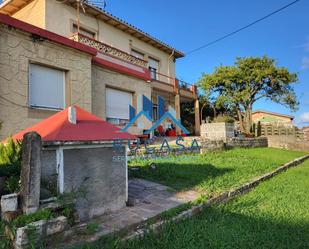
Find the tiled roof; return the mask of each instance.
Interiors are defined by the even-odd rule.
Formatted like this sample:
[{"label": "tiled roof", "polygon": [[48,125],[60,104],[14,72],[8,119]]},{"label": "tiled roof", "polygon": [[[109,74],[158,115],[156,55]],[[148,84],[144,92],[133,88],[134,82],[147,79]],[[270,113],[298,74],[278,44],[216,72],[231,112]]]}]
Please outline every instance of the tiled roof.
[{"label": "tiled roof", "polygon": [[88,142],[101,141],[111,141],[117,139],[136,139],[136,137],[127,132],[121,132],[119,128],[86,111],[81,108],[77,106],[73,106],[76,110],[76,124],[70,123],[68,119],[68,108],[67,108],[32,126],[21,131],[13,136],[13,140],[18,140],[22,139],[24,134],[33,131],[37,132],[41,137],[43,142],[68,142],[72,141],[83,142],[90,141]]}]

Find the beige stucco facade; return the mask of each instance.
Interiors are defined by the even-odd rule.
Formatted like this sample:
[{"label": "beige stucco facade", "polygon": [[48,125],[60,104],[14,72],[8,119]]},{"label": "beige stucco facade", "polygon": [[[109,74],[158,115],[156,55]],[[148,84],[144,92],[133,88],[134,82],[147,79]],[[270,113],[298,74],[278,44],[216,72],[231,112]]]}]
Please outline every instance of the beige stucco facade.
[{"label": "beige stucco facade", "polygon": [[[95,39],[121,51],[130,54],[132,49],[145,55],[143,59],[147,61],[149,57],[159,60],[159,66],[157,79],[144,78],[128,73],[126,69],[117,70],[94,61],[94,57],[101,58],[113,63],[117,63],[130,69],[150,71],[143,66],[123,62],[123,58],[117,58],[100,52],[97,47],[98,55],[93,57],[83,52],[44,40],[33,41],[30,34],[6,29],[3,24],[4,33],[0,36],[5,42],[1,42],[1,50],[10,52],[3,54],[5,60],[1,65],[1,74],[8,75],[3,87],[1,81],[0,97],[4,96],[0,101],[4,103],[7,93],[9,98],[17,101],[18,105],[13,101],[0,111],[0,120],[5,121],[0,132],[0,139],[27,127],[54,113],[55,112],[28,108],[28,85],[29,63],[36,63],[66,71],[66,84],[65,88],[66,98],[66,106],[76,103],[83,108],[106,120],[106,87],[122,90],[133,94],[132,105],[137,108],[137,96],[145,95],[156,104],[158,94],[165,99],[166,108],[168,104],[176,110],[176,117],[180,119],[180,102],[196,101],[196,96],[192,90],[179,90],[175,76],[175,50],[168,51],[151,44],[100,19],[81,10],[80,17],[81,27],[95,34]],[[60,3],[54,0],[40,0],[26,1],[22,4],[24,0],[16,0],[11,5],[12,17],[65,37],[71,37],[73,33],[73,25],[77,23],[76,9],[67,3]],[[145,130],[150,127],[152,123],[143,118],[140,122]],[[135,126],[129,131],[136,134],[141,134],[144,129],[139,129]],[[5,35],[10,37],[6,40],[15,40],[12,44],[6,41]],[[14,6],[18,3],[22,5],[17,11]],[[199,108],[195,108],[197,117],[199,118]],[[18,73],[12,71],[15,66]],[[9,90],[5,85],[11,85]],[[15,116],[11,113],[21,113]]]},{"label": "beige stucco facade", "polygon": [[[93,65],[92,68],[92,112],[106,121],[106,88],[110,88],[127,92],[132,93],[132,104],[137,110],[137,98],[144,95],[150,99],[152,91],[151,88],[151,84],[143,80],[123,74],[114,72],[110,70],[103,68],[99,66]],[[150,127],[151,123],[145,119],[139,121],[143,122],[143,128],[146,129]],[[130,131],[136,134],[142,134],[142,129],[138,129],[137,127],[133,127]]]},{"label": "beige stucco facade", "polygon": [[0,24],[0,120],[3,122],[0,131],[0,140],[25,128],[30,126],[47,117],[55,113],[55,111],[44,110],[29,108],[28,99],[28,90],[29,84],[28,80],[29,74],[29,63],[40,64],[49,67],[59,69],[65,71],[65,102],[66,106],[76,104],[89,111],[92,111],[91,59],[91,55],[64,46],[45,40],[44,41],[34,40],[31,34],[14,29],[10,29],[5,25]]},{"label": "beige stucco facade", "polygon": [[[80,16],[80,23],[83,28],[95,33],[95,39],[122,50],[128,53],[133,49],[142,53],[145,54],[144,60],[148,60],[149,56],[159,61],[159,73],[173,77],[175,77],[175,64],[171,55],[141,40],[110,25],[95,17],[81,11]],[[64,36],[67,37],[71,36],[73,32],[73,24],[76,23],[77,18],[76,13],[76,9],[66,4],[60,3],[54,0],[34,0],[25,7],[14,14],[13,17]],[[173,84],[172,80],[170,80],[163,76],[159,76],[159,80],[168,81]]]}]

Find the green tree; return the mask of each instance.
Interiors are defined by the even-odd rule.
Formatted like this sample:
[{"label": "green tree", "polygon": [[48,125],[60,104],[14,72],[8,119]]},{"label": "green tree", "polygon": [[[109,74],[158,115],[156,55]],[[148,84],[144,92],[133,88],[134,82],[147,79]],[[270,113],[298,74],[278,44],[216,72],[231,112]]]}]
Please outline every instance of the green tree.
[{"label": "green tree", "polygon": [[220,106],[224,105],[236,111],[239,122],[241,131],[246,134],[250,134],[252,122],[252,112],[253,104],[260,99],[264,98],[283,105],[293,110],[297,110],[299,104],[294,90],[292,86],[298,79],[296,73],[291,73],[286,67],[277,67],[274,59],[265,56],[259,57],[236,58],[235,64],[231,66],[218,66],[212,74],[203,74],[199,82],[199,86],[206,92],[210,92],[216,99],[216,104]]}]

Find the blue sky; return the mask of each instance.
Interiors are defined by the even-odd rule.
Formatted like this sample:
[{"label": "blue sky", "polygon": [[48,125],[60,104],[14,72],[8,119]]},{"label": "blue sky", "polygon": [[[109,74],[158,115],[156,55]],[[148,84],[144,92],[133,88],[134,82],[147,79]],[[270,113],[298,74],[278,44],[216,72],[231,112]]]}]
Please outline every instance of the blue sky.
[{"label": "blue sky", "polygon": [[[299,111],[292,113],[286,107],[263,100],[254,105],[254,109],[265,109],[271,111],[295,115],[295,122],[301,126],[309,124],[309,0],[302,0],[296,4],[244,31],[207,48],[177,60],[177,74],[178,78],[192,83],[197,81],[203,72],[210,73],[220,64],[227,65],[233,64],[236,56],[258,56],[267,55],[277,60],[279,66],[288,67],[290,71],[299,73],[299,81],[295,86],[300,103]],[[218,0],[214,1],[198,0],[189,1],[181,0],[162,0],[150,1],[132,0],[128,1],[118,0],[107,0],[106,10],[149,33],[159,39],[182,51],[187,52],[251,22],[291,2],[293,0]]]}]

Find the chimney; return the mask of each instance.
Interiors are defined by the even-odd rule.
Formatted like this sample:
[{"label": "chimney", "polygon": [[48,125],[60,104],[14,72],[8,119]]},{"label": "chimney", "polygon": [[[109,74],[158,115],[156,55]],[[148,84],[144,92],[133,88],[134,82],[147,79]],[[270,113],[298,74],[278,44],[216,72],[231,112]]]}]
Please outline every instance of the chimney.
[{"label": "chimney", "polygon": [[74,126],[77,122],[76,117],[76,110],[74,106],[70,106],[68,109],[68,119],[69,123],[74,124]]}]

